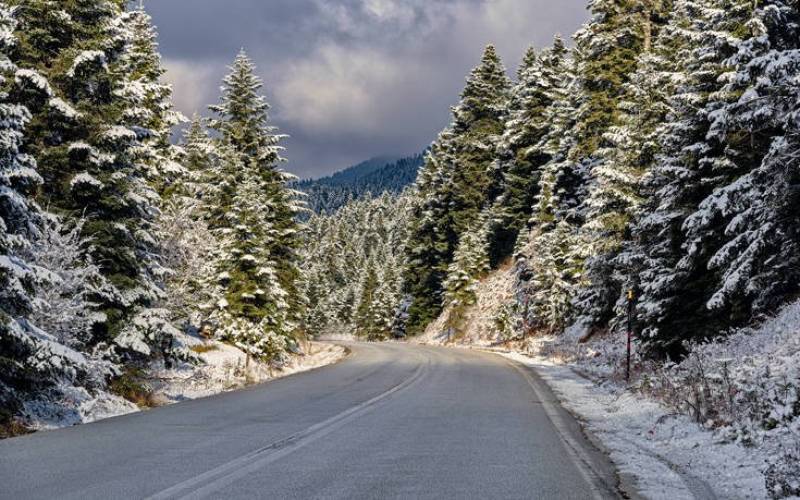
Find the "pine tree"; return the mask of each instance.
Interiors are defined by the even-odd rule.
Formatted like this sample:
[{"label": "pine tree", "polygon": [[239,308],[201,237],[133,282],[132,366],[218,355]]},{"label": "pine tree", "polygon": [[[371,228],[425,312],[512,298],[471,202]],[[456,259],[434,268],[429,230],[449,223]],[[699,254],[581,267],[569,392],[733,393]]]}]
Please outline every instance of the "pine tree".
[{"label": "pine tree", "polygon": [[[37,347],[33,326],[28,323],[33,307],[33,293],[34,271],[31,263],[23,260],[18,254],[29,247],[32,240],[40,234],[42,215],[40,208],[31,199],[41,181],[33,158],[21,152],[22,135],[31,115],[26,108],[11,100],[7,92],[3,90],[0,94],[0,198],[0,408],[0,425],[9,419],[20,403],[19,391],[31,386],[28,362],[34,357]],[[0,3],[0,86],[5,89],[8,83],[6,75],[16,71],[8,56],[16,41],[13,35],[16,22],[11,9]]]},{"label": "pine tree", "polygon": [[[295,219],[298,209],[286,184],[290,177],[276,166],[281,162],[279,142],[281,138],[269,123],[269,106],[259,92],[263,85],[247,55],[242,51],[237,57],[224,83],[220,104],[210,107],[217,116],[209,122],[220,136],[216,147],[218,158],[211,167],[207,182],[214,187],[202,199],[208,213],[209,228],[217,237],[220,245],[216,252],[214,277],[218,293],[216,318],[221,325],[220,334],[238,343],[249,345],[248,352],[265,358],[274,357],[282,344],[292,349],[294,332],[300,317],[301,298],[297,285],[300,273],[297,263],[298,227]],[[188,153],[197,157],[203,141],[195,125],[194,137],[198,140],[198,152],[190,148]]]},{"label": "pine tree", "polygon": [[460,235],[473,225],[483,210],[493,203],[502,190],[502,172],[494,167],[494,150],[504,128],[511,85],[494,47],[490,46],[485,50],[481,63],[469,76],[459,104],[453,108],[453,123],[439,137],[432,147],[416,184],[422,201],[412,215],[409,244],[409,259],[404,275],[408,294],[414,299],[409,310],[408,326],[410,333],[417,333],[442,310],[443,282],[457,246]]},{"label": "pine tree", "polygon": [[147,354],[148,349],[130,347],[160,344],[157,332],[144,333],[132,327],[134,317],[153,305],[164,295],[158,284],[158,275],[163,272],[158,263],[151,227],[160,200],[146,180],[141,154],[144,144],[140,125],[133,120],[135,108],[126,96],[133,83],[126,71],[131,38],[122,20],[127,15],[122,1],[53,2],[45,0],[14,1],[10,4],[20,6],[18,13],[20,23],[16,31],[20,41],[11,58],[18,64],[12,96],[27,105],[33,116],[22,149],[36,158],[44,183],[40,195],[41,201],[69,222],[85,216],[84,236],[92,240],[94,261],[98,263],[108,284],[94,299],[106,319],[95,326],[95,342],[114,340],[127,349]]},{"label": "pine tree", "polygon": [[475,226],[461,235],[461,239],[454,255],[453,261],[448,268],[448,275],[444,282],[445,294],[445,304],[457,308],[474,304],[476,300],[475,289],[479,281],[490,269],[487,248],[489,243],[488,238],[488,217],[485,213],[476,222]]},{"label": "pine tree", "polygon": [[[23,145],[32,116],[28,109],[13,97],[17,78],[35,78],[40,87],[49,88],[49,82],[38,76],[21,70],[8,58],[18,46],[14,33],[17,24],[13,9],[0,3],[0,145],[0,426],[18,412],[22,403],[38,397],[46,391],[59,391],[61,387],[81,386],[85,387],[102,386],[109,375],[110,364],[91,359],[77,350],[85,347],[91,325],[95,322],[87,292],[91,286],[101,283],[95,267],[86,256],[85,242],[78,234],[80,228],[64,233],[58,219],[47,214],[35,203],[34,196],[42,181],[34,158],[24,152]],[[93,349],[98,356],[104,356],[102,349]]]},{"label": "pine tree", "polygon": [[525,305],[530,325],[549,333],[562,332],[572,318],[572,304],[579,287],[586,285],[581,280],[581,262],[577,260],[573,250],[581,241],[575,228],[565,221],[560,221],[552,229],[536,235],[535,244],[530,250],[530,254],[526,263],[526,272],[530,273],[531,279]]},{"label": "pine tree", "polygon": [[518,72],[519,80],[515,86],[509,106],[510,110],[503,137],[498,146],[496,168],[503,172],[503,191],[492,208],[492,234],[490,238],[490,256],[493,267],[503,258],[511,254],[519,234],[527,227],[537,195],[541,170],[551,159],[542,146],[544,137],[549,133],[553,123],[548,119],[547,112],[556,97],[554,90],[559,86],[564,76],[567,50],[560,38],[556,37],[553,46],[538,55],[530,48]]},{"label": "pine tree", "polygon": [[583,285],[584,263],[588,255],[578,232],[585,220],[585,205],[589,183],[589,170],[587,165],[572,161],[569,156],[577,141],[575,125],[578,119],[580,82],[575,73],[575,60],[569,59],[565,62],[561,82],[550,90],[552,104],[545,112],[546,120],[553,125],[538,147],[552,159],[543,167],[528,233],[522,235],[516,257],[518,274],[517,292],[518,302],[516,309],[524,314],[528,325],[554,330],[574,319],[574,300]]},{"label": "pine tree", "polygon": [[797,126],[790,120],[797,107],[797,77],[800,72],[800,38],[800,13],[795,5],[779,0],[759,3],[745,24],[747,31],[733,56],[725,62],[733,69],[723,75],[722,101],[715,104],[710,114],[712,121],[708,139],[725,144],[726,168],[715,171],[715,190],[700,205],[698,211],[687,219],[686,228],[695,248],[708,248],[708,269],[718,277],[706,306],[716,314],[726,314],[733,325],[750,320],[753,313],[764,313],[796,292],[798,252],[796,216],[790,208],[794,195],[792,136]]},{"label": "pine tree", "polygon": [[586,263],[586,277],[591,284],[582,290],[578,305],[583,322],[589,326],[604,327],[613,317],[613,307],[620,294],[620,273],[630,273],[619,265],[617,258],[623,244],[630,239],[629,222],[642,201],[637,189],[639,181],[651,164],[654,150],[649,137],[665,110],[655,105],[660,83],[652,82],[652,42],[666,20],[672,2],[608,2],[597,0],[591,7],[595,15],[591,23],[575,38],[584,50],[579,67],[584,97],[576,127],[579,138],[573,156],[591,164],[592,185],[586,202],[587,220],[583,227],[584,248],[589,257]]},{"label": "pine tree", "polygon": [[742,5],[726,5],[724,10],[717,2],[684,0],[676,5],[676,13],[669,27],[682,41],[674,59],[677,63],[673,79],[678,83],[668,100],[670,110],[661,132],[659,159],[642,184],[649,199],[634,227],[637,252],[641,253],[639,318],[643,326],[643,336],[653,350],[674,355],[681,353],[683,340],[700,333],[720,330],[725,324],[704,313],[709,275],[703,260],[687,256],[694,244],[684,231],[686,221],[713,189],[714,172],[725,163],[720,160],[725,145],[706,139],[712,125],[708,110],[723,88],[719,78],[725,72],[725,61],[736,52],[737,36],[749,16],[747,8]]},{"label": "pine tree", "polygon": [[162,194],[168,193],[184,175],[184,168],[177,160],[180,153],[179,148],[171,144],[171,135],[175,126],[185,121],[184,117],[174,110],[172,102],[172,88],[161,80],[165,73],[158,50],[157,33],[152,24],[152,18],[142,9],[134,9],[118,17],[116,23],[126,38],[127,47],[122,56],[120,71],[126,75],[126,84],[122,90],[122,94],[128,105],[125,118],[127,124],[136,130],[142,144],[139,154],[146,178],[157,187]]},{"label": "pine tree", "polygon": [[295,178],[279,168],[281,147],[278,142],[284,137],[275,133],[277,129],[269,124],[269,105],[259,93],[264,83],[255,75],[255,67],[243,50],[235,60],[230,73],[225,79],[220,104],[210,107],[217,117],[210,121],[210,126],[220,134],[221,138],[245,169],[252,170],[261,184],[264,197],[270,200],[270,212],[266,214],[274,235],[267,244],[281,288],[286,291],[290,318],[298,320],[303,301],[296,284],[300,276],[297,251],[300,241],[300,227],[295,218],[303,208],[302,201],[298,199],[300,193],[290,190],[287,184]]}]

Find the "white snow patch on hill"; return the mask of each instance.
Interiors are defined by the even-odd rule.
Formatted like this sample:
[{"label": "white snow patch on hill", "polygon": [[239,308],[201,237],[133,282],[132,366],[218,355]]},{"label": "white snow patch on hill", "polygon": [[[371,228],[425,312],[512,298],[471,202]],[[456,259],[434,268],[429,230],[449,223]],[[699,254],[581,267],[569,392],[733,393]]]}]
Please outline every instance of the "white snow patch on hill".
[{"label": "white snow patch on hill", "polygon": [[476,304],[466,309],[459,323],[461,328],[452,328],[448,325],[452,308],[448,306],[443,313],[427,327],[424,333],[412,340],[420,343],[437,344],[445,344],[449,343],[463,345],[486,346],[494,345],[504,341],[498,331],[496,320],[503,306],[513,299],[514,268],[509,262],[499,270],[489,275],[481,281],[476,291],[477,299]]}]

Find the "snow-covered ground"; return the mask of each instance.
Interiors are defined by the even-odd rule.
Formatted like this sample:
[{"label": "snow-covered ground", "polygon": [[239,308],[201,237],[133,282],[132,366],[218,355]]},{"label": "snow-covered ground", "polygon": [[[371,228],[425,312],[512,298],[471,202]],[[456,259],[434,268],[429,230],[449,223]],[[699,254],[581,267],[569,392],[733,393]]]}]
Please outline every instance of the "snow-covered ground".
[{"label": "snow-covered ground", "polygon": [[624,379],[625,340],[622,336],[600,335],[583,342],[585,332],[573,327],[561,336],[538,336],[523,340],[504,341],[493,321],[509,297],[510,271],[502,269],[486,278],[477,289],[478,304],[465,312],[464,330],[448,337],[444,320],[447,310],[415,342],[495,350],[517,361],[534,367],[563,403],[598,436],[623,474],[628,474],[646,498],[797,498],[800,493],[800,302],[790,304],[758,327],[743,329],[712,343],[690,345],[690,355],[680,363],[657,363],[639,357],[634,344],[632,380],[628,383]]},{"label": "snow-covered ground", "polygon": [[188,366],[155,372],[152,383],[157,401],[163,404],[204,397],[215,394],[244,387],[249,384],[258,383],[321,367],[341,360],[346,354],[346,349],[338,345],[314,342],[305,343],[303,353],[291,357],[286,365],[276,366],[251,360],[249,366],[244,352],[228,344],[215,341],[210,341],[202,344],[206,350],[198,354],[204,364],[196,367]]},{"label": "snow-covered ground", "polygon": [[449,336],[447,324],[450,311],[449,307],[434,321],[427,327],[424,333],[411,341],[423,343],[438,344],[450,343],[475,346],[488,346],[496,344],[502,340],[497,332],[495,319],[498,315],[501,307],[514,297],[513,285],[515,276],[513,267],[509,262],[499,270],[489,275],[480,282],[476,290],[476,304],[466,310],[460,323],[464,325],[464,331],[457,333],[451,332]]},{"label": "snow-covered ground", "polygon": [[[335,363],[348,354],[344,347],[327,343],[309,342],[302,345],[302,352],[291,356],[287,363],[281,366],[275,366],[251,360],[249,367],[244,352],[228,344],[212,340],[205,342],[194,337],[187,336],[182,340],[190,347],[198,350],[197,355],[202,363],[197,365],[186,363],[174,369],[153,369],[144,382],[153,391],[149,400],[158,405],[169,404],[190,399],[194,399],[241,388],[249,384],[259,383]],[[141,410],[138,405],[103,390],[91,395],[86,389],[66,386],[57,391],[59,396],[28,402],[25,406],[26,421],[33,430],[47,430],[92,422]]]},{"label": "snow-covered ground", "polygon": [[766,460],[764,453],[728,442],[698,425],[688,417],[668,411],[661,405],[612,384],[601,385],[580,375],[568,365],[558,364],[544,358],[532,358],[519,353],[502,353],[507,357],[534,368],[553,390],[564,406],[580,419],[593,434],[602,442],[621,473],[631,477],[639,493],[647,498],[658,499],[724,498],[729,499],[767,497],[762,471]]}]

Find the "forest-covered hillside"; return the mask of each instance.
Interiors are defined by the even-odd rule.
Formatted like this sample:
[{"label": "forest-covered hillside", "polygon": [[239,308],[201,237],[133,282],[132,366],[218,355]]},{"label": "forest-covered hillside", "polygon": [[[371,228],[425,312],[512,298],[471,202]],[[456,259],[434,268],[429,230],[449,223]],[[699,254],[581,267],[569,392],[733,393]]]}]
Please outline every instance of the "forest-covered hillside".
[{"label": "forest-covered hillside", "polygon": [[419,168],[423,165],[423,154],[399,159],[386,157],[372,159],[329,176],[314,180],[305,180],[295,183],[294,187],[308,195],[307,201],[309,209],[318,214],[332,214],[351,200],[357,200],[367,196],[376,197],[385,193],[398,194],[411,185],[416,180]]}]

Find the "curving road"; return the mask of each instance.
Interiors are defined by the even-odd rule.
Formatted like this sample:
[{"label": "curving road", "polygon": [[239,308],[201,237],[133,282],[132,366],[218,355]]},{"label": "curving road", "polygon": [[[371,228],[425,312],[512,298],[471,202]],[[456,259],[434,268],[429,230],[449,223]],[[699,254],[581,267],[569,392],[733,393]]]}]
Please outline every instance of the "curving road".
[{"label": "curving road", "polygon": [[18,499],[39,498],[109,499],[114,498],[379,498],[503,498],[579,499],[615,497],[615,472],[607,459],[587,442],[579,426],[558,404],[533,372],[494,354],[405,344],[351,344],[352,354],[341,363],[239,391],[57,431],[46,432],[0,442],[0,498]]}]

